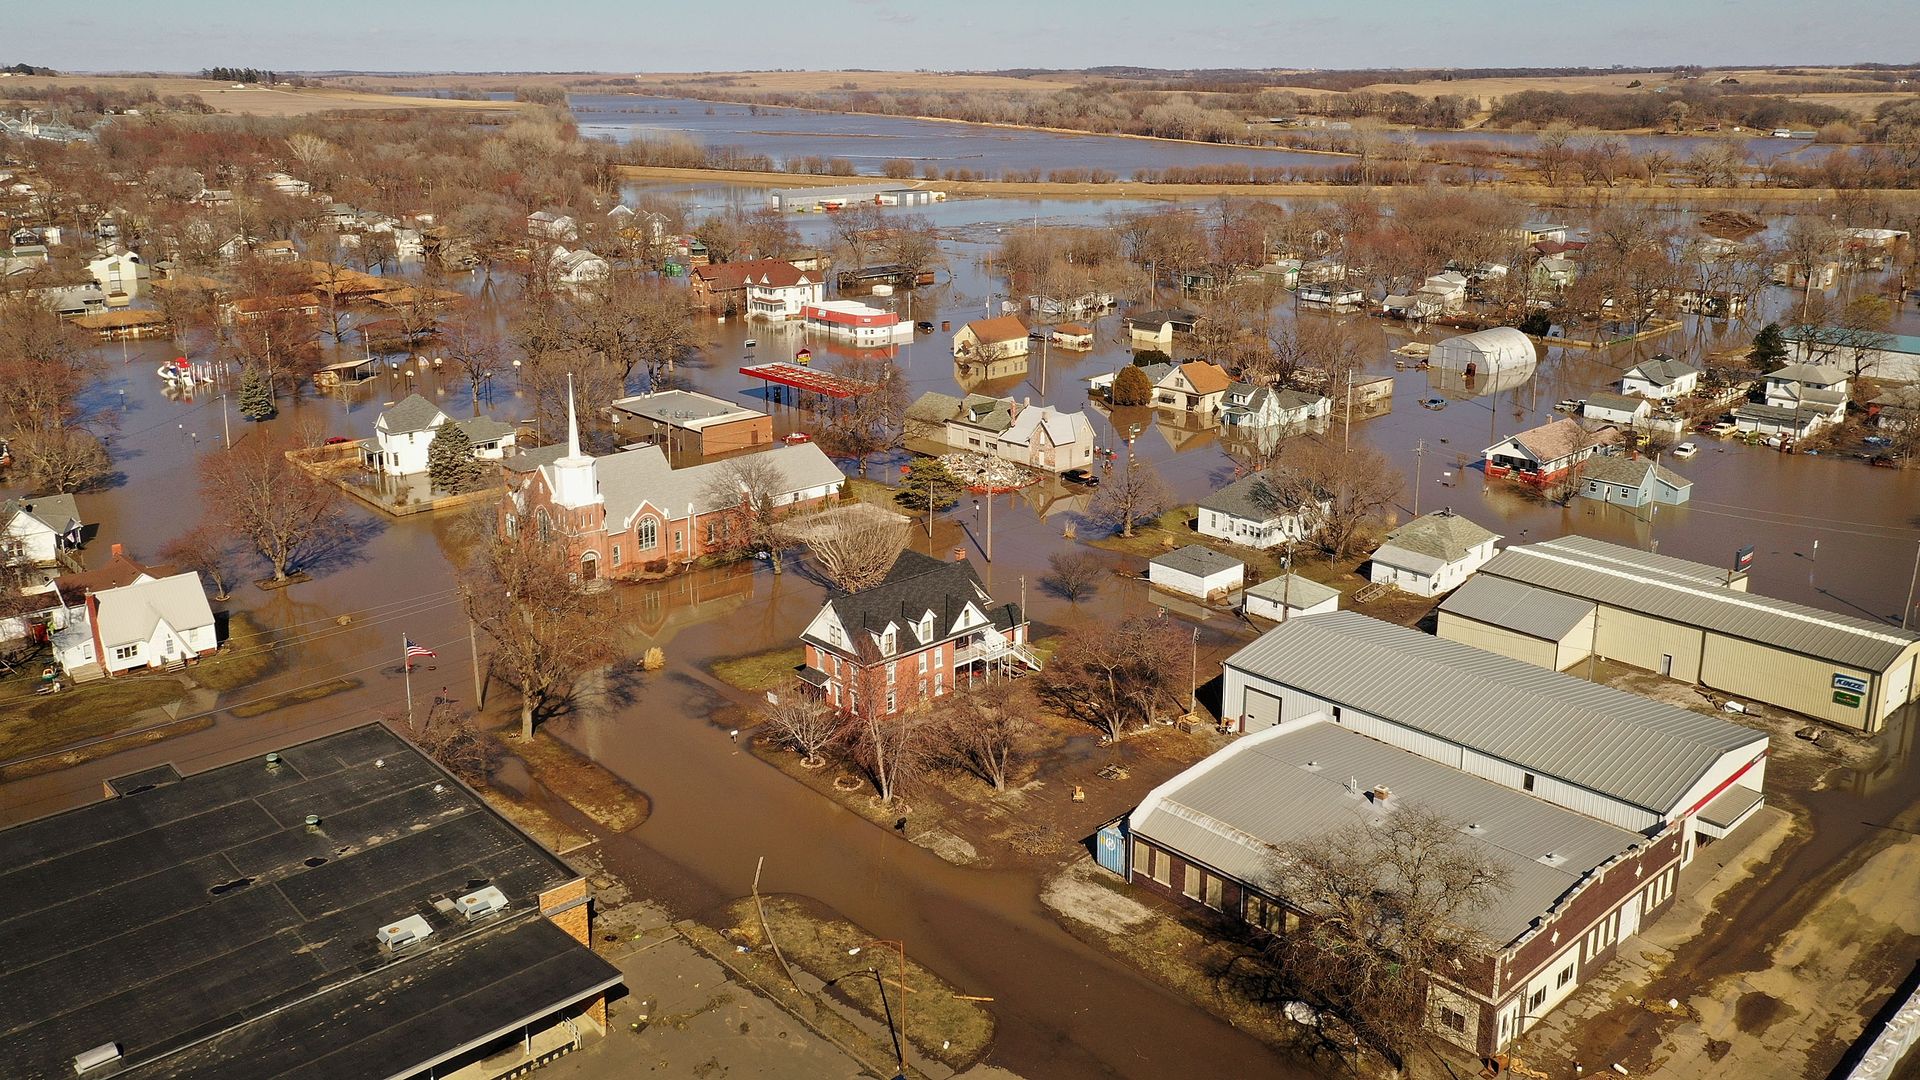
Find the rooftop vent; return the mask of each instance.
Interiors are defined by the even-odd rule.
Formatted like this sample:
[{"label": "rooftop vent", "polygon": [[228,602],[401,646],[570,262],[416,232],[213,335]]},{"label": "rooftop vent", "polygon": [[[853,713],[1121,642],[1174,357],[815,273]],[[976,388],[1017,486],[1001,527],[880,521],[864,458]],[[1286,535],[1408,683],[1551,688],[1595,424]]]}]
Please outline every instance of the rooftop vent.
[{"label": "rooftop vent", "polygon": [[305,823],[309,828],[320,826],[321,820],[320,815],[309,814],[305,816]]},{"label": "rooftop vent", "polygon": [[403,919],[386,925],[379,930],[376,936],[380,944],[391,950],[400,949],[431,936],[433,930],[430,924],[420,915],[413,915]]},{"label": "rooftop vent", "polygon": [[1539,861],[1551,866],[1558,866],[1566,861],[1564,857],[1553,851],[1549,851],[1540,857]]},{"label": "rooftop vent", "polygon": [[76,1073],[84,1074],[99,1067],[119,1060],[123,1054],[118,1042],[107,1042],[75,1056],[74,1065]]},{"label": "rooftop vent", "polygon": [[493,886],[489,886],[459,897],[454,903],[469,920],[476,920],[501,910],[507,905],[507,898],[501,890]]},{"label": "rooftop vent", "polygon": [[1305,762],[1302,768],[1308,771],[1318,771],[1322,768],[1321,763],[1316,760],[1310,760]]},{"label": "rooftop vent", "polygon": [[281,756],[276,752],[270,752],[265,757],[265,764],[271,768],[279,766],[281,762]]}]

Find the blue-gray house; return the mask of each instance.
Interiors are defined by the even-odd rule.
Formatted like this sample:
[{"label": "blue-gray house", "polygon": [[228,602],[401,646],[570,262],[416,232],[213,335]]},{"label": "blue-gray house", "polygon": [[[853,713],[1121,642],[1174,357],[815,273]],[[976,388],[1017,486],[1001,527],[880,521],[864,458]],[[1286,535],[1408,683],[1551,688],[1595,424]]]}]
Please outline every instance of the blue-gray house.
[{"label": "blue-gray house", "polygon": [[1632,507],[1646,506],[1649,502],[1670,505],[1684,504],[1690,499],[1691,481],[1651,461],[1608,455],[1596,455],[1580,465],[1576,477],[1579,496]]}]

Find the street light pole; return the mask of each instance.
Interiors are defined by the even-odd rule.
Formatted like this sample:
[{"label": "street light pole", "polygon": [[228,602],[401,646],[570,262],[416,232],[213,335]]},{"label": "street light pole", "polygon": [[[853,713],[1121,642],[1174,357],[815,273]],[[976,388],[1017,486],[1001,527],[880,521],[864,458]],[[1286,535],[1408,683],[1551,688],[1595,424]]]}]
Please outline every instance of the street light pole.
[{"label": "street light pole", "polygon": [[[907,1001],[910,990],[906,982],[906,959],[903,941],[881,939],[867,942],[865,946],[880,946],[895,949],[899,958],[899,981],[901,1006],[897,1032],[892,1033],[894,1037],[900,1077],[906,1077],[908,1069],[906,1057],[907,1023]],[[884,1011],[891,1012],[886,999],[884,978],[873,968],[868,968],[869,973],[873,974],[879,987]],[[858,955],[862,946],[848,950],[849,955]]]}]

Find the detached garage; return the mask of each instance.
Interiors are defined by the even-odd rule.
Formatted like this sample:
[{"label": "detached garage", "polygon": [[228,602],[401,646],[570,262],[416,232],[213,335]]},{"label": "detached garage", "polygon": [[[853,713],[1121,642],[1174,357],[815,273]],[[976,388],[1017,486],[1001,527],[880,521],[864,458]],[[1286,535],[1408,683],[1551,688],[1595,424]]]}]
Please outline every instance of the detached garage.
[{"label": "detached garage", "polygon": [[1240,589],[1244,582],[1244,563],[1202,545],[1191,544],[1151,559],[1149,566],[1149,583],[1155,587],[1202,599],[1218,598]]},{"label": "detached garage", "polygon": [[1474,575],[1439,607],[1437,636],[1546,668],[1563,671],[1590,655],[1595,626],[1596,607],[1593,603],[1505,579]]},{"label": "detached garage", "polygon": [[1337,589],[1295,574],[1284,574],[1245,589],[1243,610],[1246,615],[1257,616],[1279,622],[1295,617],[1331,612],[1338,609],[1340,593]]}]

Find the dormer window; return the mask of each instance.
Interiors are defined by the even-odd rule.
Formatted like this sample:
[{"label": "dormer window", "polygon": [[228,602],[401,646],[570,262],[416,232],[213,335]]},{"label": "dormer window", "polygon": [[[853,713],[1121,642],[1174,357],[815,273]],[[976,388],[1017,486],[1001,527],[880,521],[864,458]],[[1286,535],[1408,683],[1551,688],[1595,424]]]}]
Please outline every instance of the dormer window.
[{"label": "dormer window", "polygon": [[922,617],[918,634],[922,643],[932,642],[934,635],[934,621],[931,611]]},{"label": "dormer window", "polygon": [[890,627],[881,635],[881,650],[883,655],[892,655],[896,649],[896,636],[894,628]]}]

